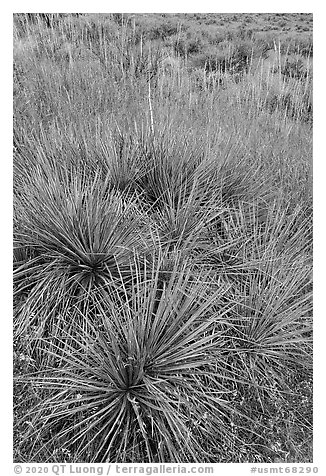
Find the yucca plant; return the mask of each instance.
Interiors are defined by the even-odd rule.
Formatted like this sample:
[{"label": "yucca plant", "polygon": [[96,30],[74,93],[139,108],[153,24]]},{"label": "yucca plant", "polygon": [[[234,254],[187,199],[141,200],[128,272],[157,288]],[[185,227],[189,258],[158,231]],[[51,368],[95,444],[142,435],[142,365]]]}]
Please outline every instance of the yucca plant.
[{"label": "yucca plant", "polygon": [[[225,343],[223,339],[224,328],[219,326],[234,305],[222,301],[227,289],[220,286],[219,291],[211,292],[209,277],[202,273],[195,275],[188,263],[177,259],[167,282],[160,286],[160,268],[164,258],[163,254],[147,271],[145,280],[139,262],[134,268],[134,285],[131,294],[126,288],[124,301],[105,299],[99,300],[97,310],[100,320],[96,328],[90,321],[87,333],[77,324],[62,332],[61,339],[70,342],[61,347],[59,343],[51,349],[53,360],[62,363],[30,377],[30,383],[40,389],[42,400],[28,418],[32,417],[30,430],[25,435],[26,441],[32,438],[31,457],[51,460],[52,445],[61,444],[73,455],[72,461],[96,462],[111,461],[171,462],[200,461],[215,457],[206,453],[206,442],[212,438],[214,429],[215,448],[233,445],[229,427],[231,415],[235,413],[227,401],[230,393],[225,375],[230,379],[235,375],[224,367]],[[215,359],[219,351],[221,358]]]},{"label": "yucca plant", "polygon": [[37,322],[41,326],[60,309],[78,303],[85,304],[91,291],[95,289],[101,292],[109,292],[115,281],[120,279],[120,274],[129,275],[134,250],[148,252],[154,242],[150,222],[140,208],[137,198],[125,198],[98,177],[91,179],[79,172],[75,177],[67,177],[56,175],[54,171],[51,178],[41,173],[33,175],[33,181],[28,182],[22,191],[17,206],[17,226],[15,236],[20,250],[29,250],[31,257],[18,263],[15,270],[15,296],[24,296],[24,305],[16,317],[15,324],[18,333]]},{"label": "yucca plant", "polygon": [[[191,131],[182,127],[176,123],[175,126],[179,129],[173,130],[175,120],[165,118],[163,113],[156,121],[155,135],[148,134],[143,141],[143,173],[139,178],[138,183],[139,191],[143,192],[148,204],[163,208],[165,203],[169,204],[169,194],[171,194],[176,202],[178,201],[178,194],[181,188],[186,190],[186,196],[190,195],[200,165],[204,158],[204,153],[201,144],[192,139]],[[179,134],[185,134],[183,142],[179,141]],[[169,124],[165,123],[168,119]]]},{"label": "yucca plant", "polygon": [[131,193],[138,189],[138,182],[145,172],[148,166],[143,156],[143,143],[145,140],[141,134],[138,138],[139,134],[137,130],[129,131],[125,131],[115,127],[115,132],[108,137],[105,134],[103,138],[100,137],[99,142],[101,153],[104,158],[104,167],[107,171],[110,177],[110,181],[113,187],[126,193]]},{"label": "yucca plant", "polygon": [[[233,318],[231,328],[239,332],[235,338],[240,347],[243,345],[245,355],[255,354],[255,361],[261,357],[271,363],[274,357],[278,366],[286,366],[289,361],[299,363],[299,357],[302,365],[310,365],[309,352],[312,327],[311,323],[312,305],[311,245],[312,247],[311,217],[307,216],[305,208],[298,205],[294,210],[282,203],[282,198],[271,203],[268,211],[257,204],[243,204],[237,209],[232,209],[222,215],[223,234],[219,224],[213,223],[207,226],[203,233],[202,243],[206,245],[197,259],[202,265],[211,267],[214,271],[217,281],[223,280],[230,284],[234,298],[237,303],[237,310]],[[259,368],[258,362],[255,366],[258,376]],[[240,364],[239,369],[247,368]]]},{"label": "yucca plant", "polygon": [[[238,288],[234,296],[238,303],[234,311],[227,333],[236,352],[232,355],[232,363],[238,370],[237,396],[241,402],[241,411],[259,422],[265,427],[260,432],[263,437],[255,439],[258,451],[268,444],[269,448],[275,450],[275,441],[281,440],[276,435],[272,436],[268,427],[282,426],[299,428],[305,425],[307,433],[311,433],[311,421],[303,421],[300,413],[289,415],[287,408],[290,400],[297,397],[294,382],[307,381],[311,380],[312,359],[312,309],[311,266],[305,257],[298,261],[285,255],[281,258],[272,256],[262,264],[260,271],[247,273],[237,280]],[[243,434],[241,416],[235,423],[239,437]],[[283,443],[281,448],[285,454],[293,450]],[[282,411],[282,424],[278,417]]]},{"label": "yucca plant", "polygon": [[200,246],[202,235],[202,229],[211,222],[219,220],[224,210],[219,206],[218,193],[214,192],[210,189],[203,191],[200,180],[195,176],[191,189],[186,182],[180,188],[177,193],[168,189],[164,195],[164,203],[152,212],[151,216],[155,223],[163,246],[167,246],[168,248],[185,249],[189,251]]},{"label": "yucca plant", "polygon": [[201,262],[213,266],[217,273],[227,274],[236,281],[242,282],[246,277],[248,273],[258,273],[264,274],[264,269],[272,263],[276,263],[286,257],[287,263],[294,265],[298,260],[302,260],[311,265],[310,259],[312,242],[312,221],[309,211],[306,206],[299,205],[293,210],[292,205],[284,202],[285,198],[281,196],[268,203],[263,200],[257,200],[251,203],[242,202],[235,206],[224,209],[219,219],[211,221],[202,231],[203,252],[198,256]]}]

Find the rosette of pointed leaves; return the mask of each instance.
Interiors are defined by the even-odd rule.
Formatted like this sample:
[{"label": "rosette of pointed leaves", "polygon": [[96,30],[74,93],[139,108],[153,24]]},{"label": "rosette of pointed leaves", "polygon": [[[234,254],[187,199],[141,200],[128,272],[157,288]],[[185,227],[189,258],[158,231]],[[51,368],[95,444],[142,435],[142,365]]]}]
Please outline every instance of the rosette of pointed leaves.
[{"label": "rosette of pointed leaves", "polygon": [[127,198],[97,177],[89,178],[79,173],[64,180],[54,173],[50,180],[43,174],[34,174],[33,178],[21,192],[18,201],[15,237],[17,243],[15,273],[15,296],[24,303],[20,308],[16,321],[17,330],[21,331],[33,323],[43,327],[45,320],[77,303],[84,305],[94,290],[103,293],[110,293],[110,288],[121,276],[130,274],[131,259],[135,250],[146,253],[153,243],[151,227],[146,215],[142,210],[136,196]]},{"label": "rosette of pointed leaves", "polygon": [[[30,377],[30,383],[42,393],[42,399],[31,416],[31,429],[24,438],[34,441],[31,451],[34,458],[51,450],[51,445],[63,445],[74,457],[74,461],[94,462],[115,461],[163,462],[200,461],[215,457],[206,452],[208,441],[215,449],[235,444],[230,435],[230,415],[236,411],[229,403],[229,382],[236,374],[224,365],[226,348],[223,339],[224,330],[222,324],[233,304],[222,302],[226,289],[221,288],[216,292],[211,291],[209,279],[202,273],[195,275],[189,263],[176,260],[168,281],[162,285],[160,278],[160,269],[164,256],[146,270],[146,279],[138,263],[134,268],[134,283],[131,294],[126,288],[124,301],[102,299],[98,304],[99,321],[96,327],[89,323],[88,332],[77,326],[62,333],[62,340],[69,341],[65,346],[52,346],[54,366]],[[219,351],[220,359],[215,358]]]}]

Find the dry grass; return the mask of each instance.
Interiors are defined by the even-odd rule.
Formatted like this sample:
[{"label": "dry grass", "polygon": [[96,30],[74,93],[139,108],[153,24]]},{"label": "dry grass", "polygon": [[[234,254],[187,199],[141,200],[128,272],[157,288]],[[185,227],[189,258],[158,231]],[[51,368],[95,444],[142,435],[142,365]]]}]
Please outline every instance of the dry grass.
[{"label": "dry grass", "polygon": [[228,35],[217,25],[259,22],[262,31],[267,21],[284,28],[309,25],[310,17],[244,16],[133,16],[87,15],[15,16],[14,40],[14,209],[14,256],[15,460],[22,462],[92,462],[113,461],[136,462],[312,462],[312,400],[312,189],[311,185],[312,123],[312,53],[307,36],[264,38],[242,30]]}]

